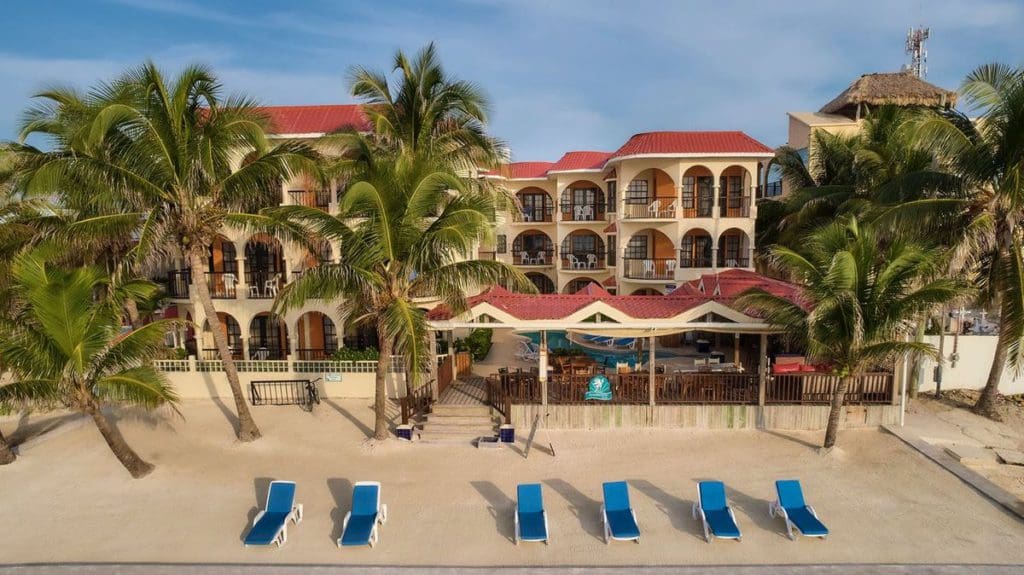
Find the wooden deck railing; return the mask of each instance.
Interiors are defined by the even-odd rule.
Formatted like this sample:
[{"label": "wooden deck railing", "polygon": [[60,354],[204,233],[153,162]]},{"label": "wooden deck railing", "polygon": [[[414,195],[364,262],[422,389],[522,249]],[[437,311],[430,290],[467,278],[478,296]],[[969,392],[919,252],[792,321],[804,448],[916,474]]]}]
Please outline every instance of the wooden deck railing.
[{"label": "wooden deck railing", "polygon": [[408,424],[410,419],[424,415],[430,412],[433,400],[431,381],[412,391],[412,395],[407,395],[400,400],[402,424]]},{"label": "wooden deck railing", "polygon": [[756,405],[758,401],[759,379],[757,373],[685,373],[687,374],[657,375],[655,400],[656,404],[713,404]]},{"label": "wooden deck railing", "polygon": [[454,361],[453,356],[449,354],[439,358],[438,373],[438,389],[437,391],[439,397],[450,384],[451,385],[455,378]]},{"label": "wooden deck railing", "polygon": [[[794,374],[779,374],[771,377],[766,387],[766,404],[829,404],[835,389],[839,381],[839,377],[831,374],[810,372]],[[846,393],[845,404],[849,405],[888,404],[892,403],[893,381],[893,373],[867,373],[854,379]]]}]

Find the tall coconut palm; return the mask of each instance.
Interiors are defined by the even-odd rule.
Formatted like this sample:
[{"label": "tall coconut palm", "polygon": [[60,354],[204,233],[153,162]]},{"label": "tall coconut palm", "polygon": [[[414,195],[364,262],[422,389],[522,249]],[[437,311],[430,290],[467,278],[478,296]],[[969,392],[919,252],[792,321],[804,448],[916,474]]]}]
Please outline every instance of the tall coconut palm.
[{"label": "tall coconut palm", "polygon": [[374,438],[383,439],[388,436],[386,413],[386,379],[393,355],[404,357],[410,389],[416,385],[432,356],[428,347],[433,344],[424,314],[417,302],[434,299],[457,313],[465,308],[467,294],[499,282],[527,292],[533,286],[522,273],[502,262],[472,260],[473,248],[492,233],[496,212],[494,196],[474,190],[447,165],[402,151],[381,150],[369,136],[357,136],[352,156],[359,159],[349,167],[353,183],[341,199],[337,216],[304,206],[285,206],[263,210],[263,225],[295,241],[322,238],[340,243],[340,263],[315,266],[283,289],[274,305],[281,310],[297,307],[312,298],[340,303],[339,313],[347,323],[371,323],[377,328],[380,356],[376,373]]},{"label": "tall coconut palm", "polygon": [[13,318],[0,318],[0,360],[13,375],[13,382],[0,387],[0,404],[15,407],[37,405],[47,407],[59,404],[89,416],[118,460],[137,479],[154,469],[128,445],[121,433],[102,411],[105,404],[118,403],[140,406],[149,409],[176,402],[176,396],[162,374],[147,362],[162,351],[165,333],[171,324],[167,321],[154,322],[125,334],[121,334],[122,298],[154,293],[158,288],[149,282],[135,281],[113,286],[113,297],[96,297],[98,287],[107,287],[112,279],[101,270],[94,267],[65,270],[47,263],[45,258],[35,254],[18,256],[12,268],[12,294],[21,303],[19,313]]},{"label": "tall coconut palm", "polygon": [[934,348],[928,344],[904,340],[911,331],[913,322],[938,306],[964,295],[967,285],[958,279],[931,279],[941,261],[929,251],[911,243],[895,240],[881,246],[877,233],[851,219],[818,229],[805,238],[801,253],[781,246],[771,250],[775,262],[802,286],[800,301],[794,302],[756,288],[743,293],[736,303],[761,312],[768,322],[784,329],[786,334],[804,345],[811,360],[832,366],[833,373],[840,379],[833,393],[824,442],[825,449],[835,445],[846,392],[855,379],[872,367],[892,365],[894,361],[911,353],[935,356]]},{"label": "tall coconut palm", "polygon": [[185,259],[193,277],[192,304],[204,312],[234,397],[240,441],[252,441],[261,436],[246,403],[228,343],[205,280],[206,259],[213,241],[234,212],[254,211],[269,194],[270,184],[301,170],[315,171],[315,154],[307,146],[290,141],[272,147],[265,136],[266,118],[249,98],[225,95],[215,76],[205,66],[188,67],[169,83],[151,62],[97,88],[86,98],[64,89],[41,94],[44,101],[29,114],[22,132],[23,140],[35,133],[53,137],[56,149],[46,152],[25,146],[21,152],[26,159],[25,189],[30,193],[75,195],[101,190],[104,211],[79,223],[79,230],[130,232],[134,241],[128,259],[139,264],[179,256]]},{"label": "tall coconut palm", "polygon": [[999,340],[985,387],[974,407],[975,412],[997,418],[995,409],[999,385],[1007,364],[1019,371],[1024,365],[1024,251],[1024,69],[989,63],[971,72],[961,86],[962,101],[969,112],[978,116],[975,120],[956,110],[931,113],[918,123],[920,146],[936,153],[951,176],[959,179],[958,194],[909,202],[898,209],[905,221],[912,221],[919,227],[930,224],[930,228],[951,236],[951,244],[955,246],[957,267],[975,272],[981,305],[999,310]]}]

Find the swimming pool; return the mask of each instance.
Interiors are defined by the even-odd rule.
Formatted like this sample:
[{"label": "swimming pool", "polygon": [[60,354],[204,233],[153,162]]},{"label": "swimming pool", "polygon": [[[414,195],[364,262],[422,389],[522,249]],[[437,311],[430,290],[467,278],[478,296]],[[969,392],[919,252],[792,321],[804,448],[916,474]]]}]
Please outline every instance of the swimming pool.
[{"label": "swimming pool", "polygon": [[[620,349],[597,350],[577,345],[568,339],[566,332],[562,331],[547,331],[548,350],[563,349],[580,349],[592,357],[598,364],[608,367],[614,367],[618,363],[627,363],[635,368],[638,350]],[[678,357],[679,353],[670,349],[656,349],[655,354],[656,358],[664,359]],[[522,335],[530,339],[534,344],[540,345],[540,332],[523,332]],[[642,358],[641,362],[646,362],[649,353],[645,350],[641,352]]]}]

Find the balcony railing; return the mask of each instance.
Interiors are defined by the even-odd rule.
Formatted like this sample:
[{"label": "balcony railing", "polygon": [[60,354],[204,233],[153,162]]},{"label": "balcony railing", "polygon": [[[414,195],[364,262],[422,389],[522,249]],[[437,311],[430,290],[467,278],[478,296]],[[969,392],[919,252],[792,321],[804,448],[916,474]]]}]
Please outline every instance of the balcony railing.
[{"label": "balcony railing", "polygon": [[329,209],[331,196],[330,190],[295,190],[288,192],[293,204],[319,208],[325,211]]},{"label": "balcony railing", "polygon": [[681,203],[682,209],[681,211],[684,218],[697,218],[712,217],[713,213],[713,199],[709,196],[701,196],[696,199],[684,196]]},{"label": "balcony railing", "polygon": [[287,359],[288,352],[285,348],[273,346],[261,345],[258,342],[249,346],[249,356],[251,360],[282,360]]},{"label": "balcony railing", "polygon": [[603,201],[586,203],[561,202],[561,221],[568,222],[605,221],[605,205]]},{"label": "balcony railing", "polygon": [[278,291],[283,285],[284,281],[282,272],[272,272],[265,270],[252,270],[245,273],[249,290],[248,295],[249,299],[272,299],[277,296]]},{"label": "balcony railing", "polygon": [[720,217],[749,217],[750,211],[751,200],[750,196],[731,196],[720,198]]},{"label": "balcony railing", "polygon": [[207,280],[211,298],[216,299],[236,299],[237,295],[236,291],[236,287],[238,280],[237,274],[233,272],[206,272]]},{"label": "balcony railing", "polygon": [[560,258],[562,270],[576,271],[597,270],[601,270],[605,268],[605,252],[601,251],[575,251],[567,253],[563,252]]},{"label": "balcony railing", "polygon": [[169,297],[173,299],[188,299],[190,296],[191,270],[175,270],[168,273],[166,288]]},{"label": "balcony railing", "polygon": [[749,258],[721,256],[718,259],[718,267],[723,268],[745,268],[749,267],[750,262]]},{"label": "balcony railing", "polygon": [[541,222],[551,222],[554,220],[553,215],[554,209],[552,205],[547,205],[543,206],[530,206],[522,208],[522,223]]},{"label": "balcony railing", "polygon": [[776,197],[782,194],[783,189],[781,180],[778,181],[768,182],[764,188],[764,197]]},{"label": "balcony railing", "polygon": [[625,204],[622,217],[626,219],[673,219],[677,217],[679,202],[673,197],[657,197],[642,203],[629,203]]},{"label": "balcony railing", "polygon": [[513,253],[513,264],[524,266],[546,266],[554,264],[554,249],[547,250],[535,250],[517,251]]},{"label": "balcony railing", "polygon": [[676,267],[676,260],[673,258],[623,258],[624,276],[631,279],[650,280],[673,280]]},{"label": "balcony railing", "polygon": [[684,254],[680,256],[679,268],[708,268],[712,267],[712,259],[710,255],[704,256],[693,256]]},{"label": "balcony railing", "polygon": [[[221,360],[218,350],[215,348],[205,348],[201,350],[201,360],[208,361],[212,361]],[[243,355],[240,347],[230,347],[231,359],[240,361],[243,360]]]},{"label": "balcony railing", "polygon": [[323,361],[328,359],[335,353],[336,349],[328,348],[300,348],[295,351],[300,361]]}]

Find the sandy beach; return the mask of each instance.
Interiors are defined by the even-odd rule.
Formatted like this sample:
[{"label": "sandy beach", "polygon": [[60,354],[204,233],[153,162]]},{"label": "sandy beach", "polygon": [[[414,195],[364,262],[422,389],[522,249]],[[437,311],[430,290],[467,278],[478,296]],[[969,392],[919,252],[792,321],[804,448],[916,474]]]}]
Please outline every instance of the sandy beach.
[{"label": "sandy beach", "polygon": [[[254,413],[266,437],[255,444],[237,444],[222,408],[208,401],[186,402],[181,417],[124,415],[119,422],[130,443],[158,468],[149,477],[135,481],[119,466],[91,425],[74,426],[28,448],[15,464],[0,469],[0,509],[11,526],[0,540],[2,562],[222,562],[423,565],[561,565],[819,563],[1024,563],[1024,524],[890,435],[877,430],[843,431],[838,452],[821,456],[816,448],[818,433],[797,433],[677,430],[549,432],[556,456],[537,446],[525,460],[521,445],[493,451],[458,445],[417,445],[391,441],[371,449],[364,440],[373,420],[368,400],[328,401],[310,414],[293,407],[257,408]],[[272,478],[296,480],[306,520],[290,528],[288,545],[281,549],[244,549],[240,542]],[[334,544],[350,500],[352,482],[379,479],[390,515],[377,548],[339,550]],[[834,533],[825,541],[786,538],[783,521],[767,517],[767,501],[773,497],[773,479],[800,477],[807,497]],[[744,536],[742,542],[704,542],[698,522],[689,515],[698,479],[725,480]],[[643,535],[642,544],[602,542],[599,510],[602,480],[628,480]],[[543,482],[552,538],[551,544],[512,544],[512,502],[517,482]],[[0,426],[7,435],[20,425],[18,418],[8,418]],[[538,442],[546,448],[548,438],[541,431]]]}]

